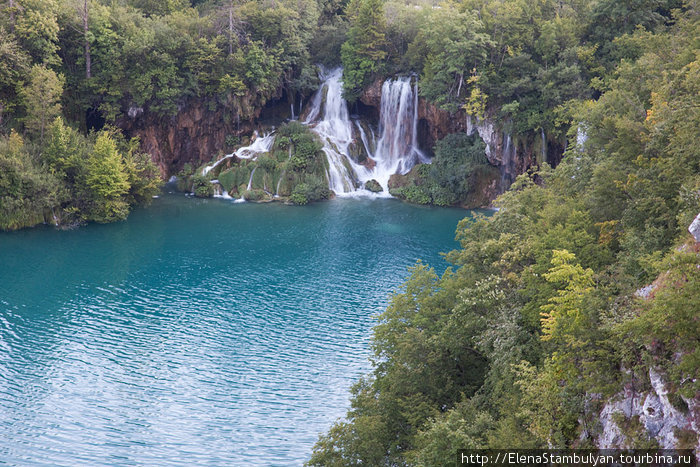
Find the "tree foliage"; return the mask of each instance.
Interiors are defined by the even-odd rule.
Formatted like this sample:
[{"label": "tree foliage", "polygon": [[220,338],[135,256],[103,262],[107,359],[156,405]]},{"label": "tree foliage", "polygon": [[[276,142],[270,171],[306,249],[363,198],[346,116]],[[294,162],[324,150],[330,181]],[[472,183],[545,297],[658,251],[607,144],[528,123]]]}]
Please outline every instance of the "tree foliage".
[{"label": "tree foliage", "polygon": [[[598,418],[601,405],[627,388],[648,385],[650,367],[663,376],[671,398],[682,409],[684,397],[697,399],[700,290],[698,284],[700,261],[696,245],[685,230],[700,209],[697,137],[699,100],[697,72],[699,16],[690,4],[663,27],[664,3],[596,2],[595,7],[631,8],[628,18],[644,18],[641,28],[620,28],[607,50],[592,53],[603,67],[597,69],[582,58],[577,65],[597,86],[604,82],[597,99],[577,99],[566,104],[577,124],[569,133],[571,144],[560,166],[522,175],[496,202],[499,211],[462,220],[456,233],[461,246],[446,257],[455,266],[440,277],[423,265],[417,266],[374,329],[373,371],[354,387],[349,413],[318,441],[309,465],[448,465],[463,448],[594,448],[601,436]],[[487,69],[478,82],[486,88],[498,79],[519,94],[520,109],[529,112],[530,91],[527,44],[533,44],[550,71],[569,47],[579,48],[576,57],[588,57],[588,45],[576,42],[593,30],[579,24],[596,13],[583,2],[559,3],[559,17],[547,17],[549,2],[491,2],[484,0],[467,3],[478,10],[486,30],[498,31],[486,62],[501,68],[502,77],[491,75]],[[645,448],[655,441],[631,432],[645,427],[621,419],[630,447]],[[436,158],[462,151],[458,141],[447,138]],[[636,289],[653,282],[649,298],[637,298]],[[472,380],[461,379],[459,369],[471,368]],[[516,62],[522,78],[508,74]],[[504,93],[490,90],[489,99]]]}]

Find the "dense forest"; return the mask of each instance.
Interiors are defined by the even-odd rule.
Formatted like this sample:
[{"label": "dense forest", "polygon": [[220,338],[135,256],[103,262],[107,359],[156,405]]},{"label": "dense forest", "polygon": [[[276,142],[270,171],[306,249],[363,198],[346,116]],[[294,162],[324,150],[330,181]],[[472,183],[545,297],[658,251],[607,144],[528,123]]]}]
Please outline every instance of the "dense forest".
[{"label": "dense forest", "polygon": [[[422,70],[422,94],[444,106],[466,106],[474,115],[492,110],[511,120],[516,132],[541,129],[568,131],[569,144],[563,162],[553,170],[546,166],[522,175],[498,201],[496,214],[462,222],[456,234],[462,246],[445,257],[454,266],[441,276],[419,263],[379,320],[373,335],[373,371],[352,388],[352,409],[317,444],[309,465],[445,465],[458,462],[460,448],[594,447],[665,447],[696,448],[700,365],[700,279],[697,243],[686,230],[700,210],[700,87],[700,16],[695,2],[556,2],[480,1],[445,4],[428,12],[385,3],[369,0],[349,5],[350,29],[341,53],[347,69],[354,69],[346,83],[350,96],[374,73],[411,67]],[[681,422],[666,428],[670,437],[651,431],[639,412],[610,411],[615,402],[654,391],[655,375],[660,375],[667,398]],[[613,444],[602,441],[611,431],[621,433]],[[601,414],[607,406],[612,421]]]},{"label": "dense forest", "polygon": [[[372,82],[397,74],[417,74],[421,97],[443,110],[472,116],[475,120],[488,118],[530,146],[541,137],[566,143],[576,140],[571,129],[588,130],[580,125],[589,106],[607,92],[624,67],[640,60],[659,34],[678,35],[673,27],[681,19],[692,22],[694,7],[691,1],[544,1],[384,2],[378,0],[326,1],[185,1],[5,0],[0,17],[0,155],[3,165],[0,216],[0,228],[18,228],[44,221],[63,225],[123,219],[134,202],[146,202],[157,192],[158,174],[128,130],[128,120],[143,113],[168,125],[169,119],[194,101],[226,121],[254,120],[264,106],[284,96],[291,103],[309,96],[319,87],[315,64],[344,66],[345,98],[352,104]],[[450,135],[451,140],[435,144],[435,168],[420,168],[394,195],[413,202],[433,204],[464,204],[470,189],[494,175],[482,157],[470,148],[480,142]],[[225,145],[234,149],[242,134],[228,134]],[[94,151],[98,138],[115,150]],[[636,93],[646,108],[651,97]]]},{"label": "dense forest", "polygon": [[[587,447],[600,445],[602,431],[619,430],[623,445],[645,448],[661,445],[637,414],[615,413],[613,429],[599,414],[628,388],[637,394],[651,391],[650,374],[661,374],[673,408],[688,420],[700,418],[700,279],[697,246],[685,230],[700,210],[700,14],[695,0],[469,0],[445,2],[380,0],[167,1],[145,0],[4,0],[0,21],[0,229],[15,229],[47,221],[63,225],[124,219],[133,205],[148,202],[158,191],[162,173],[120,125],[132,112],[169,118],[194,99],[230,121],[252,119],[263,106],[283,96],[309,97],[319,84],[315,64],[343,65],[345,98],[353,104],[374,81],[399,74],[416,74],[421,97],[446,112],[496,121],[516,136],[533,141],[540,134],[567,142],[563,160],[555,169],[542,162],[525,173],[495,202],[497,213],[460,223],[457,234],[461,248],[446,255],[453,267],[440,277],[428,265],[418,264],[374,329],[374,370],[353,387],[351,411],[318,440],[310,465],[441,465],[468,447]],[[434,163],[417,171],[421,180],[401,195],[414,202],[452,204],[488,171],[478,138],[455,133],[436,143]],[[319,145],[301,125],[289,124],[274,150],[296,152],[302,187],[291,192],[298,204],[331,196],[317,173]],[[697,422],[671,428],[676,447],[698,447]],[[211,195],[207,179],[195,181],[202,195]]]}]

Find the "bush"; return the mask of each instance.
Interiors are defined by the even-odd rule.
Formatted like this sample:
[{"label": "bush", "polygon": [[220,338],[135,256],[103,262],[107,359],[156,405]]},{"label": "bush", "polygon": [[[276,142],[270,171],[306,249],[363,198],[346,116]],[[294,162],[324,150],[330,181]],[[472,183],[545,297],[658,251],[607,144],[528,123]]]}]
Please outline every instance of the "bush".
[{"label": "bush", "polygon": [[311,191],[311,187],[305,183],[301,183],[294,187],[293,191],[289,199],[293,203],[299,205],[304,205],[308,204],[309,200],[309,192]]},{"label": "bush", "polygon": [[232,149],[236,146],[240,144],[240,137],[229,134],[225,136],[225,146],[230,149]]},{"label": "bush", "polygon": [[307,176],[306,181],[295,186],[290,197],[290,201],[295,204],[302,205],[306,204],[312,201],[324,200],[330,198],[331,192],[326,184],[325,180],[314,176]]},{"label": "bush", "polygon": [[213,185],[209,179],[205,176],[201,175],[196,175],[192,177],[193,185],[193,189],[195,196],[203,198],[213,197],[215,191]]},{"label": "bush", "polygon": [[177,174],[176,187],[178,191],[185,192],[190,192],[192,188],[192,177],[194,173],[194,169],[190,163],[186,163],[181,171]]},{"label": "bush", "polygon": [[257,162],[257,166],[263,170],[268,173],[273,173],[277,167],[277,162],[274,157],[269,154],[259,156],[256,162]]},{"label": "bush", "polygon": [[242,198],[248,201],[254,202],[264,200],[267,194],[262,190],[258,189],[252,189],[250,190],[245,190],[242,194]]}]

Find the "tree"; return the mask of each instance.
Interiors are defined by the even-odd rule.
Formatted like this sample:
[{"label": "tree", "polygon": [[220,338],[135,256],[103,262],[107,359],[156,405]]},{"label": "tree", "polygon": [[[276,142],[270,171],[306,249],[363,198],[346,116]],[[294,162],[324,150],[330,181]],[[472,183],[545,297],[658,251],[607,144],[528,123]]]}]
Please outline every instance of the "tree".
[{"label": "tree", "polygon": [[466,100],[465,92],[474,91],[473,101],[477,102],[484,97],[480,89],[477,93],[476,81],[471,75],[473,71],[482,66],[487,57],[488,47],[492,46],[492,41],[484,32],[483,24],[474,13],[462,13],[447,4],[443,9],[433,11],[425,28],[419,32],[410,48],[425,51],[425,59],[419,84],[423,95],[443,108],[450,111],[456,111]]},{"label": "tree", "polygon": [[369,83],[370,77],[381,69],[381,61],[387,56],[384,47],[386,27],[383,14],[383,5],[381,0],[352,0],[348,6],[348,14],[351,25],[348,32],[348,38],[341,48],[341,57],[344,68],[344,92],[346,100],[353,102],[358,98],[363,88]]},{"label": "tree", "polygon": [[67,198],[68,194],[61,182],[51,174],[44,171],[33,159],[27,151],[21,136],[12,130],[8,138],[0,138],[0,229],[11,230],[33,226],[51,218],[50,213],[56,208]]},{"label": "tree", "polygon": [[23,0],[16,6],[17,15],[14,24],[14,33],[22,45],[30,54],[35,62],[50,65],[60,65],[60,59],[57,53],[58,49],[58,34],[60,29],[57,18],[57,0]]},{"label": "tree", "polygon": [[0,26],[0,61],[3,65],[0,69],[0,126],[2,125],[4,114],[12,112],[18,104],[18,91],[21,80],[29,70],[30,61],[30,57],[17,41],[13,34],[10,33]]},{"label": "tree", "polygon": [[27,115],[25,122],[26,127],[31,131],[38,134],[41,140],[43,141],[45,130],[50,122],[61,115],[61,107],[60,100],[63,92],[64,80],[63,75],[57,74],[52,70],[43,65],[33,65],[30,71],[30,82],[24,88],[22,92],[26,107]]},{"label": "tree", "polygon": [[50,126],[47,131],[47,136],[42,153],[42,161],[47,167],[50,172],[62,177],[70,184],[74,183],[82,163],[87,150],[84,137],[71,127],[66,125],[62,117],[57,117]]},{"label": "tree", "polygon": [[561,286],[556,296],[551,297],[548,304],[542,307],[542,320],[543,334],[542,339],[546,341],[552,340],[559,344],[565,344],[574,347],[581,346],[577,341],[581,330],[591,323],[586,318],[583,308],[583,300],[593,289],[593,271],[589,269],[584,269],[578,264],[571,264],[576,259],[575,255],[565,250],[553,250],[551,262],[553,266],[544,276],[547,281]]},{"label": "tree", "polygon": [[130,188],[129,177],[114,139],[108,131],[102,131],[98,135],[91,152],[84,166],[79,182],[79,188],[88,203],[88,220],[104,223],[124,219],[128,215],[129,207],[125,197]]}]

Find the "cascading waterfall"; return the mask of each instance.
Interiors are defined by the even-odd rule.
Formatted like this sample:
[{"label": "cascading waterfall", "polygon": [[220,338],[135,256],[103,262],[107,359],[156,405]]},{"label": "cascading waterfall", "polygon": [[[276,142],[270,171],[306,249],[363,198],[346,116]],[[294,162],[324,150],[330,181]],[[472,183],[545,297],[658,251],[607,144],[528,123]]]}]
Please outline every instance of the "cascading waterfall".
[{"label": "cascading waterfall", "polygon": [[258,154],[269,152],[272,147],[274,140],[274,133],[268,133],[261,137],[258,136],[258,131],[254,132],[255,139],[249,146],[241,147],[233,153],[227,155],[213,164],[204,168],[202,171],[202,175],[206,175],[213,169],[226,160],[234,156],[240,159],[255,159]]},{"label": "cascading waterfall", "polygon": [[327,174],[330,189],[340,196],[356,191],[357,179],[357,174],[367,170],[364,167],[353,162],[348,155],[348,147],[353,142],[352,126],[349,115],[346,101],[342,98],[342,68],[338,68],[326,73],[322,73],[321,78],[323,83],[311,102],[311,109],[305,123],[310,124],[313,130],[320,138],[323,144],[323,149],[328,161],[328,170]]},{"label": "cascading waterfall", "polygon": [[249,192],[252,188],[253,177],[256,169],[258,168],[256,166],[251,172],[249,180],[247,187],[247,189]]},{"label": "cascading waterfall", "polygon": [[543,128],[541,128],[541,147],[542,145],[541,152],[541,158],[544,163],[546,161],[547,153],[547,145],[545,133]]},{"label": "cascading waterfall", "polygon": [[[342,97],[342,69],[338,68],[328,72],[322,72],[321,77],[323,83],[311,102],[311,107],[305,121],[322,140],[329,167],[328,172],[329,187],[339,196],[357,193],[357,187],[372,179],[376,180],[382,187],[384,196],[388,196],[388,183],[390,176],[397,173],[405,174],[417,163],[428,163],[429,159],[419,148],[417,140],[418,112],[417,82],[412,86],[410,77],[404,77],[386,81],[382,87],[380,114],[379,137],[377,141],[373,132],[367,133],[357,121],[355,122],[356,132],[350,119],[346,102]],[[374,162],[372,169],[356,162],[349,155],[349,146],[355,143],[357,133],[366,153]]]},{"label": "cascading waterfall", "polygon": [[510,134],[505,135],[505,140],[501,170],[501,186],[503,191],[508,189],[515,179],[516,174],[516,170],[515,166],[516,162],[516,148],[512,141]]},{"label": "cascading waterfall", "polygon": [[[382,87],[379,130],[376,136],[372,128],[350,119],[347,103],[342,96],[342,68],[321,71],[322,85],[312,98],[305,122],[320,139],[328,162],[327,176],[329,187],[338,196],[350,196],[355,194],[370,195],[370,191],[361,189],[367,181],[376,180],[384,191],[372,196],[389,196],[388,179],[395,174],[406,174],[416,163],[430,163],[429,159],[419,148],[417,140],[418,114],[418,97],[417,82],[408,77],[387,80]],[[201,174],[206,175],[224,161],[235,156],[239,159],[255,159],[261,153],[269,152],[274,142],[274,136],[271,132],[261,137],[255,131],[255,140],[248,146],[242,147],[203,169]],[[357,162],[350,154],[351,145],[354,149],[362,146],[370,161],[364,165]],[[248,190],[252,189],[253,169],[248,184]],[[281,180],[280,176],[274,196],[278,196]],[[291,116],[295,117],[292,103]],[[224,197],[228,193],[216,193]]]},{"label": "cascading waterfall", "polygon": [[368,179],[376,179],[386,192],[388,192],[388,181],[392,174],[406,174],[416,163],[428,163],[429,159],[419,148],[417,140],[418,110],[418,100],[417,83],[411,86],[411,77],[404,77],[385,81],[382,87],[379,129],[380,136],[376,146],[376,150],[371,157],[375,160],[376,164]]}]

